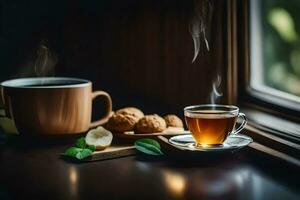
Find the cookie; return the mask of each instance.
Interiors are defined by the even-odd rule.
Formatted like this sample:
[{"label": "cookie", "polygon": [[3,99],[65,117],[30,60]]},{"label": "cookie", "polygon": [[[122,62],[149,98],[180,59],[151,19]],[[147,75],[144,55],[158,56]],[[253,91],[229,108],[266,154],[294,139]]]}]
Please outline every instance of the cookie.
[{"label": "cookie", "polygon": [[133,131],[135,126],[135,125],[139,120],[136,116],[130,115],[118,114],[114,114],[109,120],[106,125],[106,128],[111,131],[115,133],[121,133],[127,131]]},{"label": "cookie", "polygon": [[166,128],[166,124],[165,120],[161,117],[155,114],[153,115],[146,115],[138,121],[135,127],[135,132],[138,133],[150,133],[161,132],[165,130]]},{"label": "cookie", "polygon": [[164,118],[165,122],[166,120],[167,127],[183,127],[183,123],[181,119],[175,115],[171,114],[167,115]]},{"label": "cookie", "polygon": [[144,113],[140,110],[138,108],[132,107],[125,107],[127,108],[123,108],[116,111],[116,114],[131,115],[139,119],[143,117],[144,117]]}]

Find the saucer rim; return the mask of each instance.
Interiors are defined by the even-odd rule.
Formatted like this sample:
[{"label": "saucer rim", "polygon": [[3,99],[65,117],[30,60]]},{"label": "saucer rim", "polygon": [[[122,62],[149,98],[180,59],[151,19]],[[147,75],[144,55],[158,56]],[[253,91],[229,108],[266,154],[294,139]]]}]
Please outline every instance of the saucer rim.
[{"label": "saucer rim", "polygon": [[217,152],[232,151],[240,149],[247,146],[253,142],[253,139],[249,136],[241,134],[237,134],[228,136],[228,138],[231,137],[238,138],[242,138],[248,141],[247,142],[247,143],[243,145],[239,146],[233,145],[234,146],[229,146],[224,148],[224,145],[218,147],[220,148],[215,147],[203,148],[191,148],[189,147],[195,143],[190,143],[182,144],[182,145],[176,142],[172,141],[172,138],[179,137],[189,136],[192,137],[192,135],[190,134],[183,134],[185,135],[180,135],[174,136],[168,139],[168,140],[171,144],[179,147],[184,149],[185,150],[193,151],[208,152]]}]

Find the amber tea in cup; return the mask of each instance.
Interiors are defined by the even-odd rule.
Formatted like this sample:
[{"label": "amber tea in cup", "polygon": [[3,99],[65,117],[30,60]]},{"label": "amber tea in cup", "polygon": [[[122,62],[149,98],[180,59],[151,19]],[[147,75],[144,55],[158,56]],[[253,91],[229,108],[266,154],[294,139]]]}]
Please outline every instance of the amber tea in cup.
[{"label": "amber tea in cup", "polygon": [[[235,106],[229,105],[223,105],[208,104],[204,105],[187,106],[184,110],[184,112],[186,123],[196,142],[196,146],[211,146],[222,145],[222,144],[230,134],[235,134],[241,131],[246,123],[246,119],[244,114],[239,112],[239,108]],[[234,130],[236,122],[239,116],[243,119],[242,124],[235,130]]]}]

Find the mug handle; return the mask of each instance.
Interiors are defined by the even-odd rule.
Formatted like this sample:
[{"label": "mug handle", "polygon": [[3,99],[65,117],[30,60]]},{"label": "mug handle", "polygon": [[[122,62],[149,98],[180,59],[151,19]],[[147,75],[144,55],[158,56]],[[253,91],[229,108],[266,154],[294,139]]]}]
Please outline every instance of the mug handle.
[{"label": "mug handle", "polygon": [[100,119],[95,121],[90,124],[89,128],[93,128],[97,126],[101,125],[107,122],[111,115],[112,111],[112,102],[111,98],[109,94],[103,91],[96,91],[92,93],[92,100],[93,100],[97,97],[103,96],[106,100],[107,105],[106,108],[106,114]]},{"label": "mug handle", "polygon": [[236,134],[238,133],[243,129],[247,122],[247,119],[244,113],[239,113],[238,116],[238,118],[242,118],[242,120],[243,120],[241,124],[236,130],[231,133]]}]

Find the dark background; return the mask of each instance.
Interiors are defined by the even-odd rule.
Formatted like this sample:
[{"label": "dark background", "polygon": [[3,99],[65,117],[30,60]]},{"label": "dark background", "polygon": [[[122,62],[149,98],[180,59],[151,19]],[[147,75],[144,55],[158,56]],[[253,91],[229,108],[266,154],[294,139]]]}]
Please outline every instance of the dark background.
[{"label": "dark background", "polygon": [[[42,41],[46,42],[49,49],[57,55],[58,61],[55,67],[55,75],[75,77],[90,79],[94,85],[94,90],[105,90],[111,94],[115,109],[125,106],[138,106],[147,113],[158,113],[162,115],[168,113],[174,113],[182,115],[182,110],[184,106],[192,104],[209,103],[209,95],[212,89],[212,82],[219,73],[222,77],[222,83],[219,89],[224,93],[219,102],[226,103],[226,52],[226,1],[212,1],[213,7],[210,41],[210,52],[206,51],[202,41],[199,58],[192,64],[194,50],[192,37],[189,32],[189,25],[191,17],[195,11],[194,0],[146,0],[142,1],[138,0],[74,0],[70,1],[56,0],[49,1],[31,0],[2,0],[0,6],[1,21],[0,32],[0,81],[12,78],[20,77],[37,76],[32,71],[28,70],[36,58],[37,50]],[[98,105],[95,110],[100,110]]]}]

